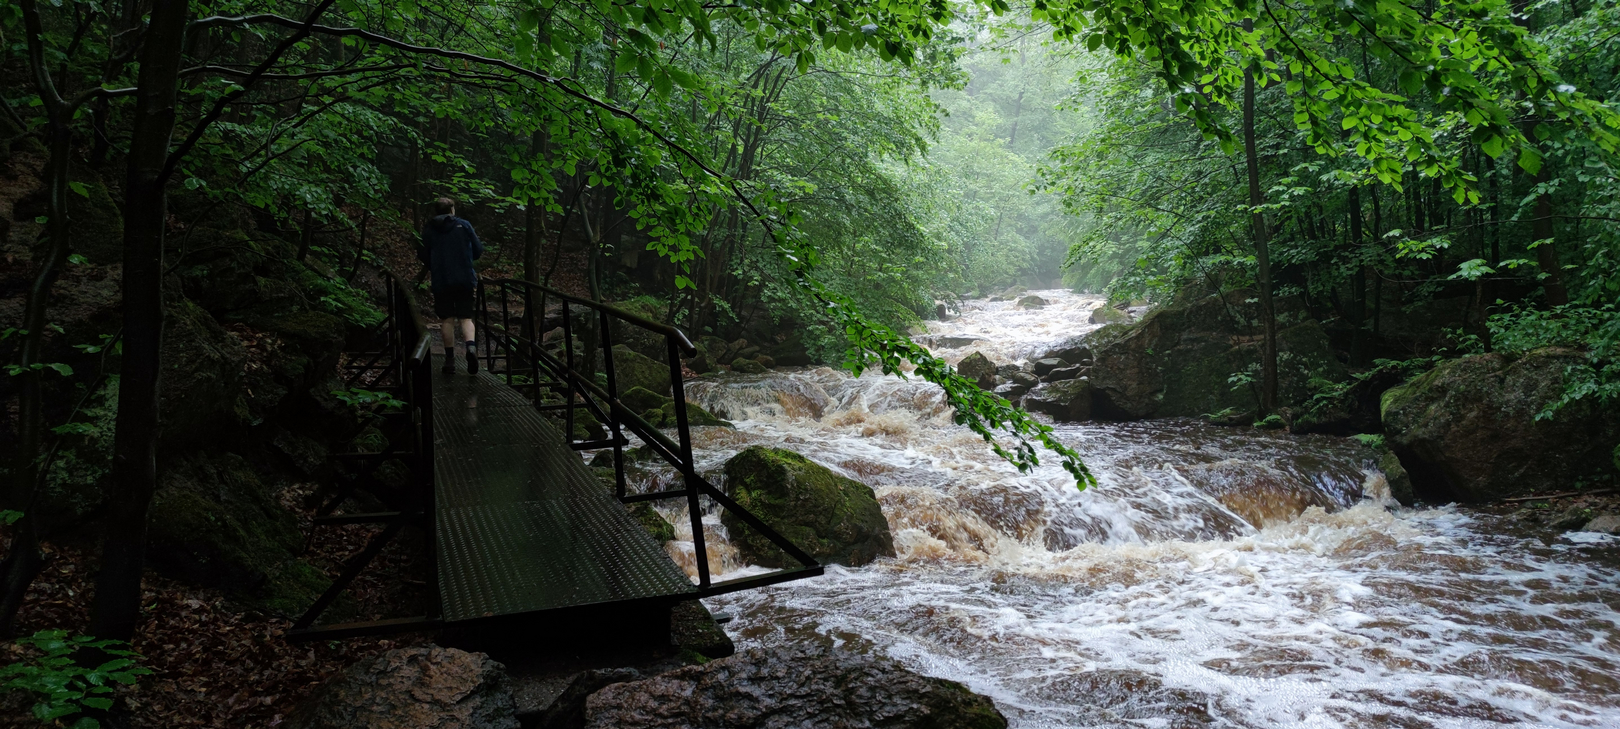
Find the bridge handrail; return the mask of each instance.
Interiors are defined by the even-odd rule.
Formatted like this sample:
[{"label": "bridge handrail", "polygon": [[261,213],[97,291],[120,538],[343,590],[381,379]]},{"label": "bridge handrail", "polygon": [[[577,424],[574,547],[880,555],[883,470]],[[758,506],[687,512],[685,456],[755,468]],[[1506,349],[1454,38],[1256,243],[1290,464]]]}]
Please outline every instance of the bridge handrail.
[{"label": "bridge handrail", "polygon": [[[622,502],[685,497],[691,525],[700,592],[709,595],[792,579],[807,573],[820,574],[822,568],[816,560],[698,474],[693,457],[684,389],[681,354],[692,355],[698,350],[679,328],[655,322],[613,306],[576,297],[521,279],[480,279],[476,309],[490,345],[483,350],[493,374],[496,359],[504,360],[504,374],[510,386],[516,367],[526,363],[534,377],[525,386],[532,387],[532,399],[537,410],[566,410],[564,432],[571,449],[612,448],[615,477],[615,496]],[[665,338],[677,437],[672,439],[619,400],[610,321],[613,317]],[[705,495],[777,546],[803,567],[717,583],[711,581],[699,497]],[[627,428],[682,475],[685,488],[627,495],[623,449],[628,443],[622,432]],[[599,348],[607,387],[594,383],[595,371],[582,376],[576,364],[570,303],[595,311],[600,342],[579,344],[588,349]],[[555,295],[561,302],[562,358],[547,351],[541,340],[546,313],[535,309],[533,299],[537,291],[544,299]],[[607,440],[576,442],[572,433],[577,409],[584,409],[611,431]],[[509,292],[520,292],[524,312],[515,318],[519,329],[515,332]],[[541,404],[541,388],[557,390],[565,402],[558,404]],[[555,381],[542,384],[537,376],[543,368]],[[498,312],[490,300],[491,289],[499,293]]]},{"label": "bridge handrail", "polygon": [[547,296],[581,305],[600,312],[605,312],[614,317],[649,331],[672,338],[680,348],[683,354],[690,356],[696,354],[696,347],[681,329],[676,327],[651,320],[605,303],[574,296],[550,287],[522,279],[513,278],[483,280],[481,283],[502,286],[518,286],[543,293]]}]

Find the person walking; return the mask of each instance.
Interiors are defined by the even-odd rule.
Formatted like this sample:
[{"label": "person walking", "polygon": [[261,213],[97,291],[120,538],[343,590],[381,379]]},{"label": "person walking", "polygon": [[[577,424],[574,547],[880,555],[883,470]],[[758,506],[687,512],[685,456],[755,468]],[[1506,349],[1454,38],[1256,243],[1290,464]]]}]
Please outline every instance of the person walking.
[{"label": "person walking", "polygon": [[453,373],[458,332],[465,347],[467,373],[476,374],[478,370],[475,331],[473,318],[477,277],[473,264],[483,254],[483,247],[471,224],[455,215],[455,202],[449,198],[441,197],[434,202],[434,215],[425,225],[422,232],[422,245],[418,250],[418,258],[429,267],[435,314],[441,319],[441,335],[445,351],[442,372]]}]

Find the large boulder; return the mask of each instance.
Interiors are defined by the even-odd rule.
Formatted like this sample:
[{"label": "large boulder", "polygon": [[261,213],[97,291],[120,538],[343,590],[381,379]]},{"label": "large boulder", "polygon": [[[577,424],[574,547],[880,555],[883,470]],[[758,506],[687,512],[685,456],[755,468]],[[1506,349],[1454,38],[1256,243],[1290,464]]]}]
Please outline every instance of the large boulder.
[{"label": "large boulder", "polygon": [[670,367],[665,361],[654,360],[630,349],[624,345],[615,345],[613,349],[613,361],[617,389],[621,392],[627,392],[635,388],[640,387],[659,395],[668,395],[671,391]]},{"label": "large boulder", "polygon": [[262,480],[258,469],[237,454],[225,453],[214,455],[196,454],[165,463],[150,509],[148,551],[152,564],[162,572],[192,584],[223,588],[262,606],[287,612],[298,612],[324,588],[326,579],[296,559],[305,543],[296,518],[278,503],[274,488]]},{"label": "large boulder", "polygon": [[[858,566],[895,553],[890,529],[871,487],[839,475],[793,451],[752,445],[727,461],[724,466],[725,486],[731,498],[820,562]],[[728,511],[722,513],[722,522],[742,557],[752,564],[770,567],[782,567],[796,564],[784,552]]]},{"label": "large boulder", "polygon": [[1046,413],[1059,422],[1077,422],[1089,420],[1091,416],[1093,393],[1091,382],[1085,378],[1042,384],[1025,396],[1023,403],[1027,410]]},{"label": "large boulder", "polygon": [[1015,307],[1022,309],[1040,309],[1045,307],[1048,302],[1041,297],[1034,295],[1028,295],[1020,298],[1015,302]]},{"label": "large boulder", "polygon": [[996,367],[990,359],[980,352],[976,351],[961,359],[957,366],[957,372],[964,377],[974,380],[981,389],[991,390],[996,386]]},{"label": "large boulder", "polygon": [[1002,729],[1008,725],[990,698],[975,694],[957,682],[915,674],[891,659],[848,651],[811,646],[786,649],[753,648],[730,657],[679,669],[646,680],[609,684],[586,699],[584,726],[588,729],[839,729],[861,727],[893,729]]},{"label": "large boulder", "polygon": [[243,381],[247,352],[242,343],[227,332],[208,313],[191,301],[179,298],[168,305],[162,350],[164,368],[160,384],[160,416],[165,446],[189,445],[218,438],[221,428],[232,423]]},{"label": "large boulder", "polygon": [[352,666],[322,687],[310,700],[291,715],[285,726],[291,729],[519,729],[515,702],[508,688],[503,665],[482,654],[430,645],[390,650]]},{"label": "large boulder", "polygon": [[1089,334],[1070,336],[1035,359],[1057,358],[1072,364],[1084,364],[1093,358],[1092,350],[1088,340]]},{"label": "large boulder", "polygon": [[1502,354],[1477,355],[1445,362],[1430,372],[1384,394],[1382,412],[1386,438],[1423,495],[1467,502],[1484,502],[1547,489],[1563,488],[1579,479],[1615,471],[1610,454],[1620,438],[1620,409],[1604,407],[1593,398],[1578,400],[1558,410],[1551,418],[1537,420],[1537,415],[1564,392],[1566,368],[1586,362],[1582,353],[1564,349],[1543,349],[1516,359]]},{"label": "large boulder", "polygon": [[[1239,290],[1219,296],[1189,296],[1154,311],[1131,325],[1113,324],[1091,334],[1094,364],[1088,373],[1096,392],[1094,416],[1105,419],[1130,420],[1153,417],[1197,416],[1225,411],[1253,411],[1257,398],[1249,387],[1232,385],[1233,375],[1259,372],[1260,338],[1253,322],[1259,320],[1252,292]],[[1343,382],[1350,375],[1337,359],[1321,326],[1294,307],[1279,305],[1279,406],[1288,407],[1309,401],[1318,383]]]}]

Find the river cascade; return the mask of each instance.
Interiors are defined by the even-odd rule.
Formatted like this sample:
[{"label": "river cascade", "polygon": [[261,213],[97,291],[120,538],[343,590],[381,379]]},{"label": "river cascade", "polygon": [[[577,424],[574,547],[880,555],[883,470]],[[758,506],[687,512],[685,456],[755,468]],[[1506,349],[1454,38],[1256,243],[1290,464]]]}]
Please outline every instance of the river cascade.
[{"label": "river cascade", "polygon": [[[994,698],[1014,727],[1476,727],[1510,723],[1550,727],[1620,727],[1620,542],[1610,537],[1519,533],[1496,517],[1451,506],[1405,510],[1393,501],[1367,450],[1353,440],[1212,426],[1189,420],[1057,425],[1057,435],[1084,456],[1100,483],[1082,493],[1055,463],[1020,475],[966,428],[954,425],[937,387],[875,372],[859,378],[824,367],[756,375],[723,374],[689,382],[688,397],[737,426],[693,430],[701,466],[718,485],[724,460],[753,443],[789,448],[874,488],[893,532],[898,556],[861,568],[829,566],[824,577],[710,599],[709,607],[735,616],[727,628],[743,647],[822,642],[888,655],[926,674],[953,679]],[[1038,290],[1045,307],[1019,310],[1012,302],[968,301],[950,322],[930,322],[925,341],[952,363],[977,350],[998,364],[1021,363],[1065,338],[1094,329],[1089,316],[1101,297]],[[763,570],[739,562],[715,513],[705,517],[712,569],[723,578]],[[636,490],[660,488],[672,471],[635,470]],[[693,572],[689,529],[669,548]],[[664,513],[679,530],[690,524],[682,512]]]}]

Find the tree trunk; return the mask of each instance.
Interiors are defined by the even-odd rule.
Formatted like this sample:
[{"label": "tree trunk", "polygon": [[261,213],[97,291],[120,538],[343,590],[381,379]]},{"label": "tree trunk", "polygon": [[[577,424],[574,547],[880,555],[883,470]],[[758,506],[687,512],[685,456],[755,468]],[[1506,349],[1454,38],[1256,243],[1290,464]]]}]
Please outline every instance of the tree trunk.
[{"label": "tree trunk", "polygon": [[[1535,249],[1539,268],[1543,275],[1542,282],[1547,304],[1551,306],[1561,306],[1569,303],[1567,290],[1562,280],[1562,270],[1554,239],[1554,223],[1551,193],[1543,192],[1536,197],[1532,222],[1532,240],[1538,243]],[[1545,162],[1539,173],[1532,178],[1536,184],[1541,185],[1552,181]]]},{"label": "tree trunk", "polygon": [[[1352,335],[1350,356],[1352,365],[1360,366],[1366,363],[1367,272],[1365,265],[1357,265],[1351,278],[1351,317],[1354,328]],[[1362,207],[1359,187],[1353,185],[1348,192],[1349,224],[1349,232],[1352,254],[1359,258],[1365,243],[1362,216]]]},{"label": "tree trunk", "polygon": [[[1255,85],[1252,69],[1246,67],[1244,81],[1243,128],[1249,200],[1251,216],[1257,264],[1257,285],[1259,289],[1262,329],[1260,418],[1264,418],[1275,410],[1277,403],[1278,382],[1276,326],[1272,295],[1272,281],[1269,254],[1269,235],[1263,213],[1257,208],[1265,202],[1260,186],[1255,137]],[[1245,20],[1245,29],[1252,27],[1252,21]]]},{"label": "tree trunk", "polygon": [[174,129],[181,50],[188,13],[188,0],[153,0],[149,25],[141,53],[125,187],[123,289],[124,338],[108,512],[90,630],[99,638],[131,640],[140,620],[140,600],[148,510],[156,485],[156,448],[158,440],[158,393],[163,316],[162,292],[163,250],[166,220],[165,169]]}]

